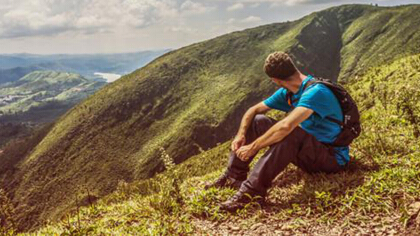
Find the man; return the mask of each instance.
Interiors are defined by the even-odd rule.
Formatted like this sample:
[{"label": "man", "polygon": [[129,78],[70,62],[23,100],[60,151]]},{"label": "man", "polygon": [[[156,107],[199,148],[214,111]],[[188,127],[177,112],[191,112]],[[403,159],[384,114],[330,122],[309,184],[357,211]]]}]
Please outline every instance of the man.
[{"label": "man", "polygon": [[[343,115],[339,102],[331,90],[321,83],[307,83],[315,78],[303,74],[296,68],[292,60],[285,52],[274,52],[267,57],[264,66],[264,71],[279,88],[272,96],[248,109],[242,119],[238,132],[233,141],[227,169],[223,175],[212,184],[206,185],[206,189],[212,187],[232,187],[240,190],[229,199],[221,204],[221,209],[232,211],[242,208],[253,199],[262,205],[273,180],[290,162],[305,171],[311,173],[317,172],[334,173],[342,170],[349,160],[349,147],[333,147],[327,144],[333,143],[341,130],[340,126],[326,117],[343,121]],[[261,114],[265,113],[271,109],[276,109],[290,113],[282,120],[278,122]],[[260,158],[248,177],[249,165],[252,160],[259,150],[270,146],[268,151]],[[291,101],[286,98],[287,91],[292,91]]]}]

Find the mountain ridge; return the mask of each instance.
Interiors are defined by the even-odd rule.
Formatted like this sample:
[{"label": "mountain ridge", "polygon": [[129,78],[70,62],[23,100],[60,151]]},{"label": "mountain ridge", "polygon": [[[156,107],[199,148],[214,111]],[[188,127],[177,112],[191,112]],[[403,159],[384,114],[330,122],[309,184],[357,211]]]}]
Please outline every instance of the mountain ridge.
[{"label": "mountain ridge", "polygon": [[[19,78],[23,71],[46,70],[51,70],[63,72],[77,73],[89,79],[98,79],[94,74],[95,72],[103,73],[124,74],[129,73],[138,68],[142,67],[153,59],[171,50],[169,49],[152,51],[152,50],[129,53],[101,54],[52,54],[48,55],[30,54],[0,54],[0,84],[4,81],[13,81]],[[17,69],[19,73],[8,75],[7,73],[12,71]],[[20,71],[17,67],[21,67]]]}]

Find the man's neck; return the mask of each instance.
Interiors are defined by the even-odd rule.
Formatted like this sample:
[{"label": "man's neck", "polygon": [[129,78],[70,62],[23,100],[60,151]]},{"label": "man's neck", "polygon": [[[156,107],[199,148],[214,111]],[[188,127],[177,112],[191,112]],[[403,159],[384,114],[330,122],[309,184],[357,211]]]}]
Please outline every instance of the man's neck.
[{"label": "man's neck", "polygon": [[303,82],[307,77],[307,76],[301,73],[296,73],[292,78],[290,81],[289,85],[287,89],[293,93],[294,94],[296,94],[299,90]]}]

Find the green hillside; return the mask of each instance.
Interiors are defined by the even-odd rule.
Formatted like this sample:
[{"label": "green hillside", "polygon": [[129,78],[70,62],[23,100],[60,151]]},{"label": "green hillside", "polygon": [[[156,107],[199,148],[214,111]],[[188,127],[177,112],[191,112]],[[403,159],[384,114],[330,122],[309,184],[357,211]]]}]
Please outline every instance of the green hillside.
[{"label": "green hillside", "polygon": [[[165,168],[160,157],[162,147],[178,164],[194,155],[228,141],[234,134],[244,111],[251,105],[270,95],[276,89],[262,71],[263,61],[268,54],[275,50],[289,51],[296,59],[303,72],[341,80],[350,83],[357,83],[368,68],[410,55],[420,53],[420,35],[418,31],[420,6],[416,5],[389,8],[359,5],[346,5],[314,13],[297,21],[267,25],[225,35],[167,53],[144,67],[106,86],[61,116],[46,137],[21,162],[13,164],[14,172],[5,178],[2,184],[16,205],[15,214],[16,224],[20,230],[34,229],[48,220],[57,219],[74,206],[89,205],[90,196],[96,199],[114,191],[121,181],[129,182],[150,177]],[[377,151],[368,149],[372,154]],[[89,189],[89,195],[84,189]]]},{"label": "green hillside", "polygon": [[0,84],[3,84],[9,82],[13,82],[34,71],[44,70],[46,69],[39,66],[29,66],[27,67],[17,67],[9,69],[0,69]]},{"label": "green hillside", "polygon": [[47,71],[36,71],[28,74],[15,82],[4,84],[0,86],[0,115],[0,120],[4,122],[23,122],[27,121],[38,122],[46,122],[54,120],[70,108],[98,90],[107,83],[103,82],[97,82],[89,80],[77,74],[61,72]]},{"label": "green hillside", "polygon": [[32,134],[32,129],[29,125],[23,124],[4,123],[0,123],[0,149],[9,141],[13,139],[28,136],[31,132]]},{"label": "green hillside", "polygon": [[[235,193],[231,190],[203,189],[205,181],[213,180],[219,175],[225,166],[230,146],[229,142],[195,156],[178,166],[173,166],[169,157],[163,152],[161,158],[166,161],[167,171],[149,180],[128,184],[121,181],[117,191],[101,200],[97,204],[79,209],[75,215],[66,217],[58,224],[51,225],[38,231],[38,234],[63,234],[122,235],[217,235],[231,234],[260,235],[264,233],[280,235],[355,235],[359,234],[372,235],[417,235],[420,225],[420,191],[420,177],[419,173],[420,159],[419,131],[420,125],[420,54],[398,60],[391,64],[369,69],[367,73],[358,80],[347,85],[361,109],[364,132],[353,145],[352,154],[354,160],[346,172],[330,175],[321,174],[309,175],[291,166],[275,180],[274,186],[270,193],[269,204],[264,210],[249,207],[238,214],[229,214],[221,211],[215,205]],[[274,111],[271,115],[278,116]]]}]

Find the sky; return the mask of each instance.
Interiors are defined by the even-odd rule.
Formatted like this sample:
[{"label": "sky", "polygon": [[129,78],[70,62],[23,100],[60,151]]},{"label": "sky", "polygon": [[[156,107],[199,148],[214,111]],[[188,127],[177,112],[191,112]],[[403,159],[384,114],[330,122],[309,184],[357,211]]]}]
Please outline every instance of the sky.
[{"label": "sky", "polygon": [[134,52],[146,50],[174,49],[231,32],[271,23],[296,20],[312,12],[339,5],[355,3],[366,4],[377,4],[381,6],[392,6],[406,4],[420,4],[420,0],[361,0],[357,1],[337,0],[193,0],[0,0],[0,54],[15,53],[53,54],[62,53],[70,54],[93,53],[107,53]]}]

